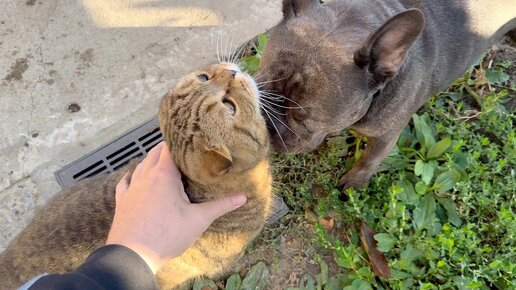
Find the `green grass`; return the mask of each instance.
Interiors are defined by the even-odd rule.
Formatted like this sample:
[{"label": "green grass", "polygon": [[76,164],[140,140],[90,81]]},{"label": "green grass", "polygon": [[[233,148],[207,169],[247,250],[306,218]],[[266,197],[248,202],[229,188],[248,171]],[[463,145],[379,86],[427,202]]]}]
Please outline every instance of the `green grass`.
[{"label": "green grass", "polygon": [[[339,201],[338,181],[360,155],[366,142],[353,132],[345,132],[340,136],[331,138],[315,153],[293,156],[275,155],[273,164],[276,192],[282,196],[292,211],[277,227],[286,228],[302,220],[314,226],[314,235],[306,237],[316,250],[312,257],[319,263],[320,274],[303,277],[294,289],[516,289],[516,217],[516,151],[515,114],[506,109],[506,102],[516,94],[515,84],[510,83],[508,72],[513,71],[515,65],[509,60],[496,61],[488,70],[483,66],[469,71],[446,91],[432,98],[412,119],[401,135],[396,147],[381,166],[382,171],[374,176],[368,187],[361,190],[346,189],[347,202]],[[361,242],[360,221],[376,231],[377,248],[384,253],[391,273],[390,278],[381,278],[374,274],[371,264],[381,264],[381,261],[371,261]],[[333,258],[330,272],[326,261],[320,258],[329,253]],[[260,55],[243,61],[255,67]],[[329,227],[321,224],[322,220],[332,220],[335,224]],[[227,286],[226,289],[251,289],[241,286]],[[273,248],[278,239],[272,239],[269,245],[260,245]]]}]

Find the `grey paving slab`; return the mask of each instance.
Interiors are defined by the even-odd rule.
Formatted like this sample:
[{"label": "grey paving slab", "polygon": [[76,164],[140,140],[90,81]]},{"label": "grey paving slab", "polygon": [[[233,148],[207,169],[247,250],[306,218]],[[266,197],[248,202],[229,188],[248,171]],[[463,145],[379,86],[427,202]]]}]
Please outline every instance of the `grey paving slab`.
[{"label": "grey paving slab", "polygon": [[176,1],[152,0],[79,0],[75,1],[39,0],[1,0],[0,20],[0,250],[12,238],[16,228],[22,228],[37,206],[42,204],[59,189],[53,172],[157,114],[159,100],[181,75],[216,59],[217,43],[220,50],[228,50],[232,41],[234,46],[273,26],[280,19],[281,1],[207,0]]},{"label": "grey paving slab", "polygon": [[33,180],[29,177],[19,181],[8,189],[1,192],[0,195],[0,220],[1,229],[0,236],[0,252],[2,251],[9,241],[13,239],[19,232],[23,226],[30,221],[33,215],[37,201],[36,186]]}]

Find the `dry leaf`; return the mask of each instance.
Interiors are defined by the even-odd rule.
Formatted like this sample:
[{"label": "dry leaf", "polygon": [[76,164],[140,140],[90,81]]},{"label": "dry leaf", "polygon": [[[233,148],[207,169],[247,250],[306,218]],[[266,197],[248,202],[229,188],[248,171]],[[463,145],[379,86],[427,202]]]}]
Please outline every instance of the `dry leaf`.
[{"label": "dry leaf", "polygon": [[365,251],[367,254],[372,268],[375,275],[380,277],[389,278],[391,274],[390,269],[388,265],[384,254],[377,249],[377,245],[374,236],[377,233],[372,229],[362,220],[360,223],[360,238]]},{"label": "dry leaf", "polygon": [[329,231],[333,229],[335,223],[333,218],[323,219],[325,218],[319,218],[319,220],[318,220],[322,227]]}]

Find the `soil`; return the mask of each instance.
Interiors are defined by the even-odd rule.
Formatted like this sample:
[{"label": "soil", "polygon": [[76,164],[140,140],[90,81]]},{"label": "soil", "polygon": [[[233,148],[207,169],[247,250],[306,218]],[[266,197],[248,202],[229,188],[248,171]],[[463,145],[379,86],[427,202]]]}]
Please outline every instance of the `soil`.
[{"label": "soil", "polygon": [[[516,43],[508,38],[506,40],[497,46],[494,50],[496,54],[494,58],[494,62],[505,60],[510,60],[513,64],[506,72],[510,77],[509,83],[516,84]],[[516,91],[510,89],[509,94],[509,100],[505,104],[505,108],[509,111],[516,111]]]}]

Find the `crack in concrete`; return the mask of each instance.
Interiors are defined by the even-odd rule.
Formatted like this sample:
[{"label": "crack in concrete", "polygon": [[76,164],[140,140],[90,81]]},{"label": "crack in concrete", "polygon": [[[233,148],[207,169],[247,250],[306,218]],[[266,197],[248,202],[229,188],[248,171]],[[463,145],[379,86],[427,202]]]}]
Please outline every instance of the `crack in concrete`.
[{"label": "crack in concrete", "polygon": [[36,81],[32,87],[30,94],[31,103],[30,104],[30,115],[29,120],[27,124],[27,135],[26,140],[28,140],[30,138],[31,134],[31,126],[34,119],[35,106],[34,105],[34,92],[36,88],[36,86],[39,81],[40,80]]},{"label": "crack in concrete", "polygon": [[40,36],[44,37],[43,36],[43,35],[46,31],[49,25],[50,25],[51,19],[55,14],[57,10],[57,1],[54,1],[54,4],[52,9],[51,7],[51,11],[52,12],[48,13],[46,23],[44,27],[40,32]]},{"label": "crack in concrete", "polygon": [[12,182],[11,183],[8,187],[4,188],[0,191],[0,193],[5,192],[13,188],[21,183],[26,181],[30,179],[33,183],[34,181],[31,177],[30,175],[26,175],[21,178]]},{"label": "crack in concrete", "polygon": [[45,34],[51,22],[52,18],[55,14],[57,10],[57,1],[54,1],[54,4],[47,16],[44,27],[39,31],[40,38],[39,41],[39,45],[36,50],[37,55],[39,56],[39,60],[36,62],[43,68],[43,72],[40,74],[32,87],[30,94],[31,104],[30,113],[30,117],[27,126],[27,141],[32,134],[31,126],[34,120],[34,114],[35,110],[34,103],[34,94],[37,84],[44,80],[43,76],[45,75],[48,64],[45,60],[43,53],[42,44],[42,40],[45,39]]}]

